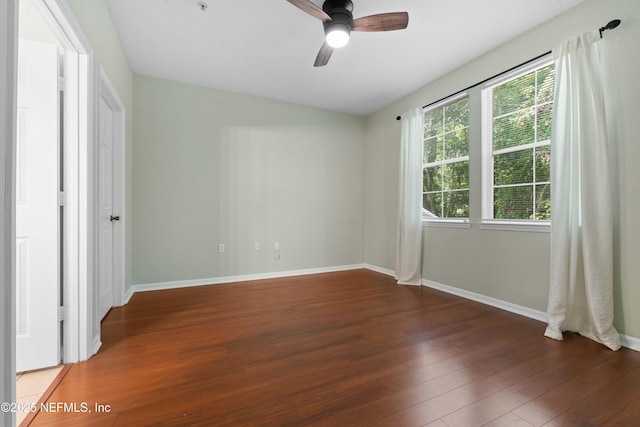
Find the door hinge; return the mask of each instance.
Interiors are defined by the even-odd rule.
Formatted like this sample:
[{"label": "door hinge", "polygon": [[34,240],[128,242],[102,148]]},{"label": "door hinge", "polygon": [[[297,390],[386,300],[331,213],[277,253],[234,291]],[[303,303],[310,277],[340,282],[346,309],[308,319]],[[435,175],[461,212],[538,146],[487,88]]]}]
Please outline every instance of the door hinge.
[{"label": "door hinge", "polygon": [[65,206],[66,204],[66,196],[65,192],[59,192],[58,199],[59,206]]},{"label": "door hinge", "polygon": [[60,306],[58,310],[58,321],[64,321],[66,317],[66,309],[64,306]]},{"label": "door hinge", "polygon": [[58,79],[58,90],[61,91],[65,91],[65,79],[63,76],[59,76]]}]

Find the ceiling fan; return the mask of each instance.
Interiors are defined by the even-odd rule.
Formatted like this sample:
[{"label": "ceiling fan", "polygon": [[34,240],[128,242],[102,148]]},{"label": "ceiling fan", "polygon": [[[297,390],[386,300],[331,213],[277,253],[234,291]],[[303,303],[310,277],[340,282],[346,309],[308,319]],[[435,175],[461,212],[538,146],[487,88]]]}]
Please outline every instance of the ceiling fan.
[{"label": "ceiling fan", "polygon": [[353,3],[349,0],[326,0],[323,4],[322,9],[308,0],[287,0],[287,1],[310,15],[323,21],[325,36],[325,40],[316,58],[314,66],[319,67],[327,64],[335,48],[344,47],[348,42],[351,31],[373,32],[398,30],[407,28],[409,18],[407,12],[384,13],[353,19]]}]

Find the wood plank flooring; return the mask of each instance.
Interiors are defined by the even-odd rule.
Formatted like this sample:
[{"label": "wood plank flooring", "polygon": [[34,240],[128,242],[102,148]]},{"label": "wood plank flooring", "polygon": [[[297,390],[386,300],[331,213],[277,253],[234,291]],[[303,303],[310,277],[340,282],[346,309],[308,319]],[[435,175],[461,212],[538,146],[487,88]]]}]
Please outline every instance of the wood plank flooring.
[{"label": "wood plank flooring", "polygon": [[392,278],[365,269],[344,272],[135,294],[128,306],[112,309],[102,324],[103,347],[91,360],[74,365],[48,401],[58,412],[39,413],[31,426],[396,426],[640,426],[640,353],[625,349],[615,353],[588,339],[567,333],[562,343],[542,337],[545,324],[427,288],[396,286]]}]

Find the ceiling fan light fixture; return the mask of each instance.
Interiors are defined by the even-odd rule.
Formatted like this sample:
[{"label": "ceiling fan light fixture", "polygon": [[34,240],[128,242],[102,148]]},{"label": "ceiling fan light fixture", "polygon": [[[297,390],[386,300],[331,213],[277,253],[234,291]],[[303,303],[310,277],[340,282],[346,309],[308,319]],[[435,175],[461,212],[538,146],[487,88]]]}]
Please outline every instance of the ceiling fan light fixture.
[{"label": "ceiling fan light fixture", "polygon": [[315,3],[310,0],[286,0],[302,11],[323,22],[325,40],[320,49],[314,63],[314,67],[321,67],[327,64],[334,49],[344,47],[349,41],[351,31],[362,32],[375,32],[399,30],[407,28],[409,17],[408,12],[399,12],[383,13],[361,17],[354,20],[353,15],[353,0],[324,0],[321,8]]},{"label": "ceiling fan light fixture", "polygon": [[333,25],[327,26],[325,31],[326,41],[331,47],[336,48],[340,48],[345,46],[348,44],[350,36],[350,26],[340,23],[333,23]]}]

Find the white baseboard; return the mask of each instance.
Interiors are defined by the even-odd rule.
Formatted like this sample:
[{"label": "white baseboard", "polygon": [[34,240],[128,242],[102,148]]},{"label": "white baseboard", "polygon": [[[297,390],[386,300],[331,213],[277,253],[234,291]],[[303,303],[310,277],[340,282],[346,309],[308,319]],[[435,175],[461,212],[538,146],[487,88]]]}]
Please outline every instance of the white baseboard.
[{"label": "white baseboard", "polygon": [[128,303],[135,292],[132,285],[126,292],[124,296],[124,300],[123,305],[125,305]]},{"label": "white baseboard", "polygon": [[[423,286],[429,287],[438,290],[467,299],[485,304],[546,323],[547,322],[546,313],[538,310],[508,302],[473,292],[458,288],[423,279],[422,282]],[[635,337],[620,334],[621,346],[637,351],[640,351],[640,339]],[[365,268],[394,277],[396,272],[381,267],[365,264]]]},{"label": "white baseboard", "polygon": [[640,351],[640,339],[635,337],[620,334],[621,345],[624,347],[637,351]]},{"label": "white baseboard", "polygon": [[92,356],[98,353],[99,350],[102,344],[100,335],[96,336],[95,336],[92,343],[92,352],[93,350]]},{"label": "white baseboard", "polygon": [[546,313],[538,310],[512,303],[466,290],[423,279],[422,282],[423,286],[431,288],[468,299],[477,302],[517,314],[546,323]]},{"label": "white baseboard", "polygon": [[383,274],[393,277],[395,277],[395,271],[373,265],[369,264],[364,264],[364,268]]},{"label": "white baseboard", "polygon": [[153,283],[133,285],[130,290],[131,296],[135,293],[149,291],[182,288],[187,287],[211,285],[238,282],[288,277],[352,270],[365,268],[365,264],[354,264],[352,265],[347,265],[297,270],[255,274],[231,276],[168,282]]}]

